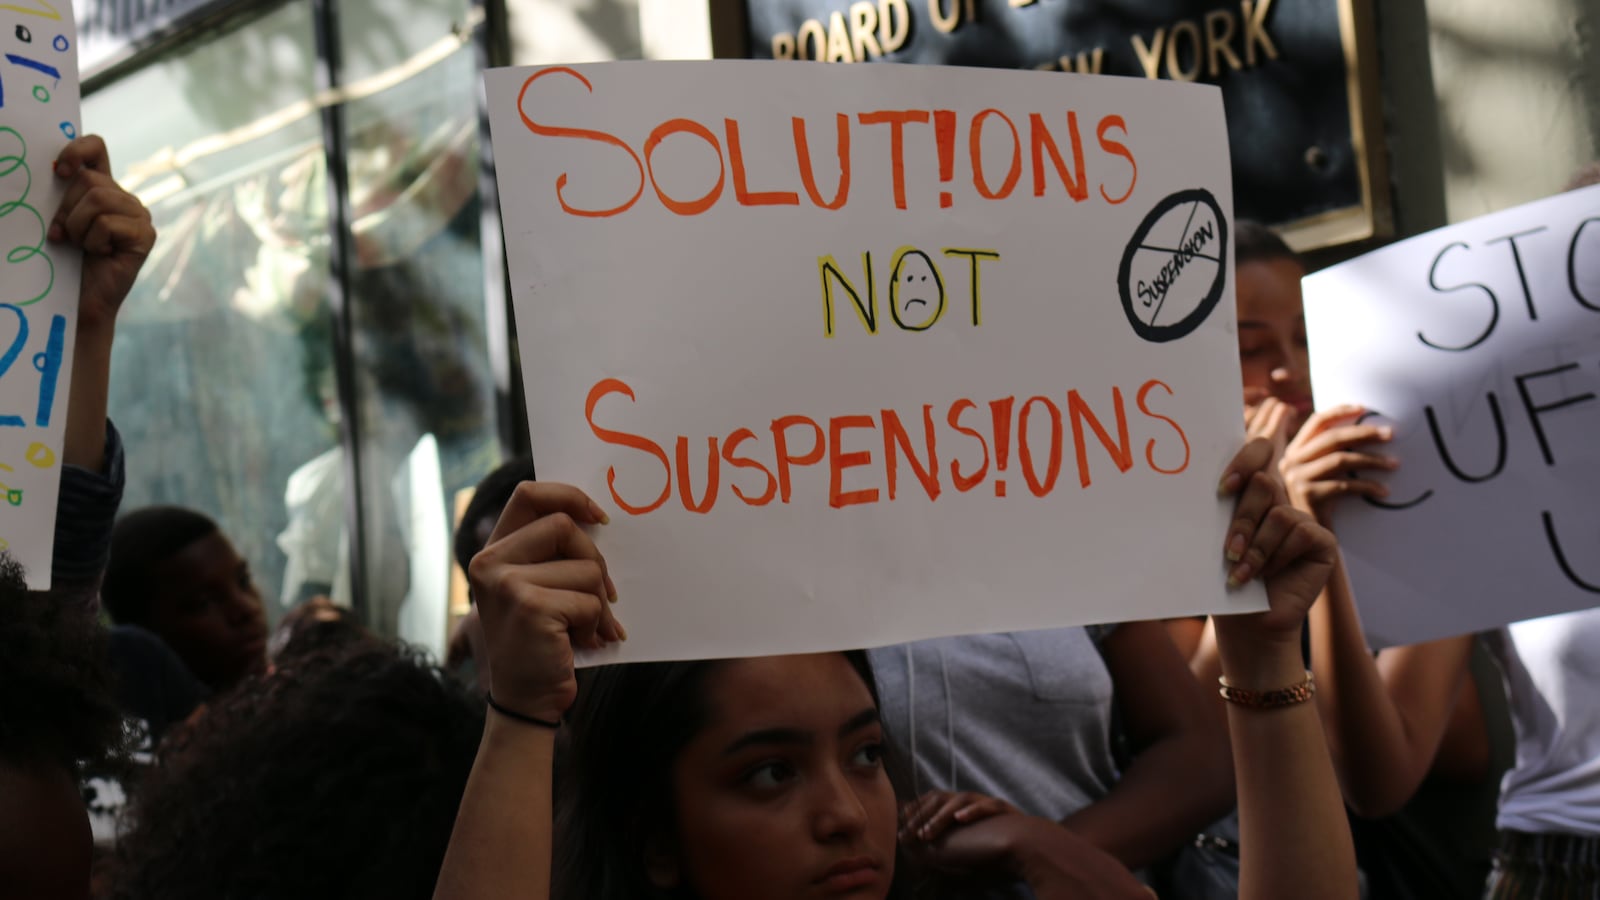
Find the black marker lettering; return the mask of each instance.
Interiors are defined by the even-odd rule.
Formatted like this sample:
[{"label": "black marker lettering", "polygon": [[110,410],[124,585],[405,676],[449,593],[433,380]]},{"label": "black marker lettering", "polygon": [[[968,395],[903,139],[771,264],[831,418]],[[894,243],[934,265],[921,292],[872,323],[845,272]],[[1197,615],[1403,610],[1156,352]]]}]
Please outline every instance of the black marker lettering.
[{"label": "black marker lettering", "polygon": [[1417,335],[1420,341],[1430,348],[1454,352],[1469,350],[1479,345],[1489,337],[1497,325],[1500,314],[1498,299],[1491,289],[1485,285],[1472,282],[1447,287],[1439,285],[1436,279],[1437,269],[1444,256],[1454,248],[1468,248],[1467,243],[1456,242],[1448,245],[1439,252],[1430,268],[1428,281],[1430,288],[1439,293],[1448,293],[1475,288],[1483,291],[1489,298],[1492,310],[1491,317],[1487,327],[1477,338],[1464,346],[1456,347],[1445,346],[1431,341],[1419,331]]},{"label": "black marker lettering", "polygon": [[1597,395],[1590,393],[1566,397],[1553,403],[1542,405],[1535,405],[1528,389],[1527,382],[1533,379],[1544,377],[1578,369],[1578,363],[1573,362],[1553,368],[1515,376],[1517,387],[1534,429],[1542,454],[1547,466],[1555,466],[1553,456],[1539,414],[1594,400]]},{"label": "black marker lettering", "polygon": [[1575,572],[1567,559],[1556,534],[1552,516],[1549,511],[1543,511],[1542,519],[1547,539],[1558,565],[1563,573],[1574,585],[1583,590],[1591,593],[1600,594],[1600,584],[1595,584],[1584,580]]},{"label": "black marker lettering", "polygon": [[1467,483],[1479,483],[1491,480],[1503,471],[1507,456],[1507,438],[1502,414],[1495,394],[1491,391],[1487,396],[1495,428],[1498,443],[1496,463],[1493,469],[1485,475],[1475,476],[1465,473],[1455,464],[1445,445],[1435,411],[1431,405],[1425,408],[1425,412],[1432,436],[1442,461],[1453,475],[1460,480]]},{"label": "black marker lettering", "polygon": [[[1366,496],[1362,497],[1368,504],[1381,509],[1395,511],[1408,509],[1419,505],[1434,496],[1434,490],[1430,488],[1415,498],[1409,501],[1391,502]],[[1371,418],[1383,415],[1377,411],[1367,410],[1356,420],[1355,424],[1362,424]]]},{"label": "black marker lettering", "polygon": [[1576,263],[1578,244],[1584,230],[1589,224],[1600,223],[1600,217],[1592,217],[1579,224],[1570,243],[1567,264],[1567,272],[1570,289],[1576,301],[1584,307],[1593,311],[1600,312],[1600,306],[1592,302],[1581,293],[1578,285]]},{"label": "black marker lettering", "polygon": [[1531,295],[1519,249],[1516,243],[1517,238],[1524,237],[1548,230],[1545,226],[1540,227],[1506,236],[1489,240],[1484,243],[1491,244],[1503,241],[1509,244],[1514,263],[1523,292],[1530,320],[1537,321],[1537,315],[1534,303]]}]

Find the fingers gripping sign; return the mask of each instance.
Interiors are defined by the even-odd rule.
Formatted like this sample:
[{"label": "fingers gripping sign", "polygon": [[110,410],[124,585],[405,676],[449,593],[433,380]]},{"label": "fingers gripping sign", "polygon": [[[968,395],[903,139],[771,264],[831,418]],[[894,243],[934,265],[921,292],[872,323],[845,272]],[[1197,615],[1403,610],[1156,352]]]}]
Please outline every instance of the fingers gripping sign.
[{"label": "fingers gripping sign", "polygon": [[55,176],[66,183],[64,196],[49,226],[48,236],[52,241],[69,243],[85,251],[80,294],[80,327],[93,328],[113,321],[157,237],[150,213],[137,197],[122,188],[112,176],[108,150],[101,137],[90,135],[72,141],[59,153],[54,166]]},{"label": "fingers gripping sign", "polygon": [[473,559],[468,574],[483,624],[488,649],[491,690],[498,702],[532,716],[556,721],[576,699],[575,649],[598,649],[627,635],[610,608],[617,595],[603,557],[586,530],[609,521],[603,510],[578,488],[556,483],[525,482],[516,489],[484,550]]},{"label": "fingers gripping sign", "polygon": [[1391,441],[1394,433],[1388,425],[1364,424],[1361,420],[1367,411],[1358,406],[1342,406],[1315,413],[1285,450],[1281,470],[1291,497],[1297,508],[1313,513],[1322,523],[1328,521],[1332,500],[1347,494],[1381,500],[1388,496],[1388,488],[1365,473],[1395,471],[1400,463],[1394,457],[1374,452],[1371,446]]},{"label": "fingers gripping sign", "polygon": [[1302,621],[1331,575],[1338,551],[1332,533],[1318,524],[1310,514],[1291,505],[1284,483],[1270,472],[1274,448],[1270,441],[1261,437],[1246,444],[1229,466],[1221,483],[1222,494],[1237,497],[1235,512],[1224,547],[1224,557],[1230,565],[1228,584],[1236,587],[1255,577],[1263,580],[1271,609],[1265,613],[1237,618],[1251,621],[1264,635],[1298,635]]}]

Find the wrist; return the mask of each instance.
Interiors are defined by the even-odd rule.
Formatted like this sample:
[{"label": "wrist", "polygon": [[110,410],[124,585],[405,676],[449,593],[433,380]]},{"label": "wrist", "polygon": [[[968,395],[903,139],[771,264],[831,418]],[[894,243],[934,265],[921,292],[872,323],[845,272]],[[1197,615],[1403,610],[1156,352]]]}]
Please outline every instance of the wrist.
[{"label": "wrist", "polygon": [[554,730],[559,729],[562,721],[560,716],[538,715],[526,713],[519,710],[505,705],[496,700],[491,690],[485,696],[486,704],[492,713],[507,719],[531,726]]},{"label": "wrist", "polygon": [[567,709],[572,705],[573,699],[571,693],[542,693],[520,692],[510,689],[503,690],[494,684],[491,676],[485,702],[490,708],[491,717],[498,716],[512,720],[520,718],[552,723],[561,722]]},{"label": "wrist", "polygon": [[104,317],[87,315],[80,313],[76,326],[75,342],[80,352],[86,348],[109,347],[114,339],[116,327],[115,317]]},{"label": "wrist", "polygon": [[1137,897],[1153,896],[1153,892],[1140,883],[1120,861],[1062,824],[1046,819],[1018,814],[1021,822],[1007,856],[1013,875],[1025,882],[1037,897],[1077,896],[1085,884],[1094,884],[1101,891],[1096,896]]},{"label": "wrist", "polygon": [[548,747],[553,752],[557,733],[555,729],[536,728],[528,726],[488,710],[486,715],[483,743],[489,746],[510,750],[538,752]]},{"label": "wrist", "polygon": [[1290,636],[1255,637],[1241,640],[1225,631],[1219,619],[1217,629],[1218,651],[1223,677],[1233,686],[1252,691],[1276,690],[1303,681],[1306,668],[1298,632]]},{"label": "wrist", "polygon": [[1060,870],[1059,861],[1071,857],[1074,848],[1063,846],[1074,839],[1070,832],[1060,824],[1043,818],[1016,813],[1016,827],[1008,829],[1006,861],[1013,876],[1034,886]]}]

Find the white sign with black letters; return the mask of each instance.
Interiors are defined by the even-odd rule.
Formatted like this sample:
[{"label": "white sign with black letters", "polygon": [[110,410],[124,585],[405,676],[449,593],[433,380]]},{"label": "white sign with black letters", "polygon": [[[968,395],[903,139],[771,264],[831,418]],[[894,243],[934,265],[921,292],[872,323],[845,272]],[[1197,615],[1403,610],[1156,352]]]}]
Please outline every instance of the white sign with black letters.
[{"label": "white sign with black letters", "polygon": [[1320,408],[1351,402],[1367,407],[1370,421],[1389,421],[1396,430],[1390,452],[1401,460],[1384,501],[1352,501],[1341,508],[1335,521],[1368,637],[1375,646],[1412,643],[1600,605],[1600,187],[1592,186],[1412,238],[1306,278],[1304,292],[1315,391]]}]

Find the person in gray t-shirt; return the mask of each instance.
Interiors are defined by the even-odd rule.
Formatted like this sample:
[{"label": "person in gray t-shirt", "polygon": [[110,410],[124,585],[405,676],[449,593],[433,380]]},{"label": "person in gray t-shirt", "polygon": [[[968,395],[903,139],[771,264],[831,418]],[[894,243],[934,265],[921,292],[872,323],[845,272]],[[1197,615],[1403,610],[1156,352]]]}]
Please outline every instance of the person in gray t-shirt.
[{"label": "person in gray t-shirt", "polygon": [[[871,650],[886,733],[902,758],[913,761],[911,789],[919,796],[929,791],[969,791],[999,798],[1025,813],[1056,821],[1136,870],[1172,854],[1233,805],[1233,779],[1224,725],[1160,623],[1141,622],[1112,627],[1070,628],[937,639]],[[1126,737],[1126,755],[1119,753],[1118,736]]]}]

